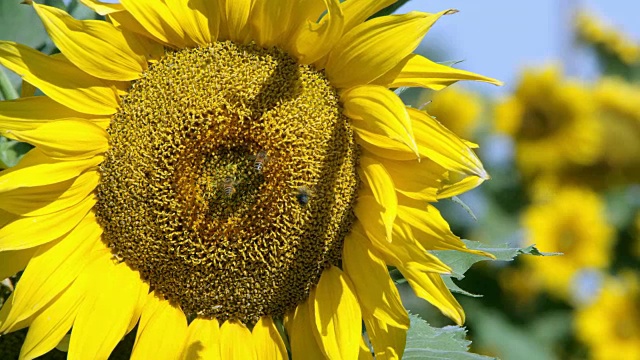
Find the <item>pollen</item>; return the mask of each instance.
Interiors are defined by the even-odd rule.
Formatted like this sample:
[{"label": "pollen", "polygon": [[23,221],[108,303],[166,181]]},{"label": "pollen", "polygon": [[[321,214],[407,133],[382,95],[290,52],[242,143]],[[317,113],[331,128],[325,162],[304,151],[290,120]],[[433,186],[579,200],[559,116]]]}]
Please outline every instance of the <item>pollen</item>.
[{"label": "pollen", "polygon": [[150,287],[189,314],[226,320],[235,319],[250,325],[265,315],[278,317],[304,301],[326,267],[340,264],[343,240],[355,219],[353,208],[359,183],[356,171],[358,152],[348,119],[343,115],[337,93],[323,73],[312,66],[301,65],[279,48],[264,49],[253,45],[239,45],[228,41],[191,49],[169,50],[131,85],[109,127],[110,147],[100,168],[101,181],[97,189],[96,215],[104,231],[103,238],[118,261],[123,261],[139,272]]}]

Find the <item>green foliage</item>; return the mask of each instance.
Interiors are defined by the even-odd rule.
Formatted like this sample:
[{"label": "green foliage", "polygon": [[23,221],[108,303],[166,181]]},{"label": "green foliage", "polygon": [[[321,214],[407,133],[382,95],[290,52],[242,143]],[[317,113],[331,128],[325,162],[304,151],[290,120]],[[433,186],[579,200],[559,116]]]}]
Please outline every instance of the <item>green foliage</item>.
[{"label": "green foliage", "polygon": [[[451,291],[473,297],[479,297],[479,295],[472,294],[462,289],[453,282],[452,277],[460,280],[464,278],[464,274],[475,262],[490,260],[489,258],[480,255],[455,251],[441,250],[432,252],[449,266],[452,268],[452,275],[443,277],[445,282]],[[494,255],[496,260],[505,261],[511,261],[516,257],[523,254],[540,256],[557,255],[550,253],[542,253],[533,245],[524,248],[514,247],[507,244],[501,245],[488,245],[475,241],[463,240],[469,249],[480,250]]]},{"label": "green foliage", "polygon": [[5,138],[0,136],[0,170],[15,166],[22,157],[27,152],[33,147],[28,144],[19,142]]},{"label": "green foliage", "polygon": [[471,342],[466,339],[466,329],[456,326],[448,326],[441,328],[435,328],[430,326],[427,322],[416,315],[410,314],[410,318],[411,324],[407,334],[406,346],[403,359],[438,359],[461,360],[484,360],[492,358],[468,352]]}]

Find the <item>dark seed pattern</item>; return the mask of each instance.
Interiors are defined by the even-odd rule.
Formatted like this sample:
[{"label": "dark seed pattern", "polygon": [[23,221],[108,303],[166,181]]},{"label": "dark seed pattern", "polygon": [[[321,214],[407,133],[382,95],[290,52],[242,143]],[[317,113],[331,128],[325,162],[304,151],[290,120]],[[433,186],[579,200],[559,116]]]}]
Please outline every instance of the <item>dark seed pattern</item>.
[{"label": "dark seed pattern", "polygon": [[[302,66],[278,48],[263,49],[253,45],[240,45],[230,42],[218,42],[206,47],[168,51],[133,83],[109,127],[110,147],[100,168],[102,178],[97,190],[96,216],[104,231],[103,238],[116,257],[138,271],[151,288],[182,308],[186,314],[214,317],[219,320],[236,319],[250,325],[263,315],[280,316],[304,301],[326,267],[339,264],[343,240],[354,220],[353,209],[359,182],[356,172],[357,150],[348,120],[342,113],[337,93],[322,73],[311,66]],[[298,192],[299,188],[310,189],[303,205]],[[265,154],[269,158],[256,167],[256,154]]]}]

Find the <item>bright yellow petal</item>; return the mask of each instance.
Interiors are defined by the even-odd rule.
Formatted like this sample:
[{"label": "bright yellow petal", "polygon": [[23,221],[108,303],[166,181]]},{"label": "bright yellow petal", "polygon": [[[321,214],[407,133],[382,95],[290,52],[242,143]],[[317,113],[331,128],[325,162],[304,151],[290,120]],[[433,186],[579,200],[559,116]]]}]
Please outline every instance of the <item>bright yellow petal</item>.
[{"label": "bright yellow petal", "polygon": [[354,27],[361,24],[367,19],[379,11],[395,3],[398,0],[370,0],[366,1],[358,0],[350,0],[339,3],[343,11],[345,20],[343,32],[346,33]]},{"label": "bright yellow petal", "polygon": [[310,309],[314,319],[314,334],[318,343],[327,357],[331,359],[356,359],[359,352],[359,344],[362,328],[361,323],[362,319],[360,307],[356,298],[353,285],[346,275],[334,265],[323,272],[316,288],[311,291],[310,298]]},{"label": "bright yellow petal", "polygon": [[403,227],[411,226],[411,236],[427,250],[456,250],[475,254],[492,258],[496,258],[491,254],[481,251],[468,249],[464,243],[460,238],[453,234],[447,222],[441,215],[437,208],[429,204],[424,205],[420,202],[401,197],[398,209],[398,226]]},{"label": "bright yellow petal", "polygon": [[87,272],[76,279],[69,287],[64,290],[36,316],[31,324],[20,354],[20,359],[32,359],[42,355],[53,349],[66,336],[74,321],[87,292],[92,285],[93,277],[93,272],[89,269]]},{"label": "bright yellow petal", "polygon": [[408,113],[412,121],[418,144],[420,154],[432,160],[448,170],[466,174],[474,175],[487,180],[489,177],[482,164],[473,151],[456,135],[450,131],[427,113],[413,108],[407,108]]},{"label": "bright yellow petal", "polygon": [[124,7],[119,3],[107,3],[96,0],[80,0],[80,2],[102,16],[116,12],[120,12],[124,10]]},{"label": "bright yellow petal", "polygon": [[6,279],[7,277],[15,275],[19,271],[23,270],[27,265],[29,261],[35,253],[39,247],[35,247],[21,250],[9,251],[4,251],[0,252],[0,281]]},{"label": "bright yellow petal", "polygon": [[131,357],[132,360],[142,360],[151,359],[164,360],[162,359],[172,360],[178,358],[181,353],[187,334],[188,327],[186,317],[180,308],[172,305],[167,301],[159,298],[154,292],[148,294],[146,303],[141,316],[137,334]]},{"label": "bright yellow petal", "polygon": [[31,217],[23,217],[12,222],[0,229],[0,251],[24,249],[44,244],[56,239],[70,232],[76,225],[82,221],[95,204],[96,200],[94,196],[90,196],[78,204],[64,210],[55,213]]},{"label": "bright yellow petal", "polygon": [[15,290],[12,310],[0,329],[1,333],[5,328],[16,322],[26,319],[38,311],[74,281],[88,263],[92,262],[98,253],[90,251],[97,241],[99,241],[102,230],[93,216],[88,216],[63,239],[41,246],[30,261],[22,275],[21,279]]},{"label": "bright yellow petal", "polygon": [[393,226],[397,213],[397,208],[398,202],[393,181],[390,175],[381,163],[371,157],[361,156],[360,159],[360,167],[359,167],[361,178],[365,180],[368,186],[371,190],[382,211],[381,215],[386,231],[386,240],[392,242],[392,232]]},{"label": "bright yellow petal", "polygon": [[23,329],[29,326],[33,320],[33,316],[26,319],[22,321],[17,322],[13,322],[9,324],[6,321],[13,308],[13,293],[11,293],[4,303],[0,309],[0,326],[2,326],[2,330],[0,332],[0,336],[8,333]]},{"label": "bright yellow petal", "polygon": [[257,359],[257,357],[253,341],[250,330],[243,324],[239,322],[226,320],[220,328],[220,342],[221,356],[223,359],[236,360],[246,360]]},{"label": "bright yellow petal", "polygon": [[183,48],[189,45],[197,45],[192,41],[187,38],[181,25],[172,11],[175,10],[164,1],[154,1],[154,2],[134,0],[121,0],[120,2],[124,7],[153,37],[166,44],[169,44],[177,48]]},{"label": "bright yellow petal", "polygon": [[189,325],[185,343],[181,357],[184,360],[204,359],[211,360],[218,360],[222,359],[220,352],[220,327],[217,319],[207,319],[198,317],[192,321]]},{"label": "bright yellow petal", "polygon": [[275,324],[270,316],[261,317],[252,330],[252,339],[256,352],[259,356],[260,359],[271,360],[283,360],[288,359],[286,347],[280,334]]},{"label": "bright yellow petal", "polygon": [[404,87],[422,87],[436,90],[440,90],[460,80],[481,81],[500,86],[503,84],[500,81],[463,70],[436,63],[423,56],[415,54],[411,54],[390,71],[374,81],[373,83],[393,88]]},{"label": "bright yellow petal", "polygon": [[313,333],[312,326],[313,328],[312,319],[310,313],[309,298],[297,306],[293,314],[285,318],[285,325],[289,339],[291,353],[293,360],[325,360],[325,356],[319,346]]},{"label": "bright yellow petal", "polygon": [[396,191],[411,198],[431,202],[435,202],[438,198],[437,194],[441,186],[441,181],[444,177],[446,172],[443,168],[432,161],[423,158],[419,163],[417,160],[391,160],[378,157],[376,158],[385,168],[390,175],[395,186]]},{"label": "bright yellow petal", "polygon": [[448,198],[459,195],[475,188],[482,184],[486,179],[476,176],[471,175],[465,177],[461,180],[452,184],[447,184],[441,187],[443,188],[438,192],[437,199],[443,199]]},{"label": "bright yellow petal", "polygon": [[24,80],[37,87],[54,100],[76,111],[88,114],[101,115],[112,115],[118,110],[118,96],[111,84],[88,74],[80,70],[63,57],[50,57],[26,46],[6,41],[0,41],[0,64],[21,75]]},{"label": "bright yellow petal", "polygon": [[[451,269],[438,258],[434,255],[426,251],[415,239],[410,229],[402,227],[403,223],[398,223],[394,224],[394,242],[387,242],[384,237],[384,233],[380,230],[381,224],[373,225],[367,224],[359,217],[360,222],[357,229],[352,230],[352,234],[357,234],[360,228],[363,234],[365,234],[374,248],[378,251],[382,259],[388,264],[395,266],[410,263],[415,267],[423,271],[447,274],[451,274]],[[358,210],[356,206],[356,216],[359,216]],[[360,197],[358,203],[360,203]]]},{"label": "bright yellow petal", "polygon": [[367,195],[360,193],[354,209],[355,215],[362,224],[368,233],[377,238],[382,239],[386,242],[390,242],[392,238],[387,235],[387,228],[383,216],[384,209],[372,195],[366,194]]},{"label": "bright yellow petal", "polygon": [[279,44],[282,40],[283,35],[289,30],[286,25],[288,25],[291,14],[292,7],[295,3],[291,0],[285,0],[274,6],[273,0],[256,0],[252,10],[251,16],[249,20],[251,28],[252,37],[259,46],[266,48]]},{"label": "bright yellow petal", "polygon": [[407,329],[394,327],[376,318],[370,314],[363,312],[363,318],[367,332],[377,360],[391,360],[402,359],[406,344]]},{"label": "bright yellow petal", "polygon": [[426,273],[418,270],[411,266],[398,266],[399,269],[414,291],[417,296],[426,300],[437,308],[446,316],[455,321],[458,325],[462,325],[465,320],[464,310],[453,296],[443,281],[440,274]]},{"label": "bright yellow petal", "polygon": [[350,234],[344,239],[343,256],[343,266],[346,274],[351,279],[363,311],[369,312],[377,318],[400,328],[409,328],[409,319],[407,313],[402,304],[399,292],[390,277],[388,272],[386,263],[380,259],[375,250],[368,247],[366,243],[356,236]]},{"label": "bright yellow petal", "polygon": [[45,28],[56,45],[69,60],[85,72],[98,78],[119,81],[128,81],[138,79],[143,71],[147,70],[147,62],[145,48],[138,39],[136,35],[131,34],[125,37],[123,33],[108,22],[95,20],[77,20],[62,10],[52,7],[34,4],[34,7],[41,19]]},{"label": "bright yellow petal", "polygon": [[87,121],[79,120],[62,120],[42,125],[36,129],[31,130],[17,131],[11,130],[7,131],[11,137],[20,141],[27,142],[39,148],[44,154],[53,158],[58,158],[68,160],[87,159],[99,154],[103,154],[108,148],[108,135],[106,130],[97,125]]},{"label": "bright yellow petal", "polygon": [[164,0],[184,31],[191,44],[206,45],[211,44],[217,37],[219,22],[219,15],[217,2],[209,0]]},{"label": "bright yellow petal", "polygon": [[109,118],[102,117],[96,118],[74,111],[65,106],[60,104],[45,96],[36,96],[0,102],[0,133],[7,137],[12,137],[4,131],[9,129],[17,131],[32,130],[44,124],[64,119],[72,120],[81,119],[104,125],[108,124]]},{"label": "bright yellow petal", "polygon": [[412,12],[402,15],[394,15],[379,17],[365,22],[355,27],[343,36],[330,53],[326,67],[327,76],[334,87],[341,88],[347,88],[353,86],[367,84],[393,68],[416,49],[424,36],[437,19],[451,11],[447,10],[436,14],[431,14],[419,12]]},{"label": "bright yellow petal", "polygon": [[243,43],[249,41],[249,31],[250,33],[249,19],[254,1],[252,0],[219,0],[221,21],[220,22],[220,37],[224,40],[229,40]]},{"label": "bright yellow petal", "polygon": [[289,50],[298,60],[302,64],[310,64],[318,60],[327,54],[342,34],[343,30],[344,18],[339,0],[324,0],[328,12],[322,17],[318,23],[309,21],[306,25],[301,27],[298,32],[294,34],[290,41]]},{"label": "bright yellow petal", "polygon": [[0,173],[0,192],[9,191],[23,187],[31,187],[47,185],[69,180],[78,176],[85,171],[93,169],[102,162],[103,157],[99,156],[87,159],[68,161],[53,159],[45,154],[40,150],[36,148],[29,151],[21,160],[17,165]]},{"label": "bright yellow petal", "polygon": [[[127,329],[135,310],[140,292],[147,294],[149,285],[142,281],[138,272],[132,270],[124,263],[114,264],[111,253],[106,253],[99,262],[105,264],[98,267],[95,275],[93,284],[89,288],[75,320],[69,346],[68,359],[107,359],[120,340],[125,336]],[[161,343],[170,339],[157,339]]]},{"label": "bright yellow petal", "polygon": [[87,197],[90,193],[94,191],[99,182],[100,177],[97,171],[88,171],[74,179],[54,184],[35,187],[14,189],[14,190],[0,193],[0,208],[14,214],[25,216],[36,216],[48,214],[66,209],[77,204]]},{"label": "bright yellow petal", "polygon": [[381,86],[363,85],[346,90],[341,95],[345,115],[352,119],[351,124],[353,129],[363,141],[377,147],[395,149],[400,148],[413,152],[418,156],[418,148],[413,133],[412,124],[405,106],[401,99],[393,92]]}]

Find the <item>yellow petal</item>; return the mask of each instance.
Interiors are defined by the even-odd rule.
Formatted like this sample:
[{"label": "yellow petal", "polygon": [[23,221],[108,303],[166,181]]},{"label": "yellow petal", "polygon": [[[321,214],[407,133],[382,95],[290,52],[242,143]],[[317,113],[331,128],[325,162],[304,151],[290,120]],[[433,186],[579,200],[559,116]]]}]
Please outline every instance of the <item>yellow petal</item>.
[{"label": "yellow petal", "polygon": [[118,97],[114,89],[109,82],[94,77],[80,70],[63,57],[50,57],[26,46],[6,41],[0,41],[0,64],[20,75],[25,80],[38,88],[52,99],[72,109],[86,114],[103,115],[112,115],[118,110]]},{"label": "yellow petal", "polygon": [[353,86],[367,84],[397,66],[402,60],[416,49],[424,36],[437,19],[451,11],[448,10],[437,14],[430,14],[419,12],[412,12],[402,15],[392,15],[375,18],[356,26],[343,36],[330,53],[326,67],[327,76],[334,87],[341,88],[347,88]]},{"label": "yellow petal", "polygon": [[406,344],[407,329],[392,326],[369,314],[363,312],[363,318],[367,332],[377,360],[391,360],[402,359]]},{"label": "yellow petal", "polygon": [[48,214],[63,210],[77,204],[87,197],[90,193],[94,191],[100,179],[99,174],[95,171],[89,171],[82,174],[77,178],[54,184],[35,187],[14,189],[14,190],[0,193],[0,208],[17,215],[28,216],[36,216]]},{"label": "yellow petal", "polygon": [[358,237],[350,234],[345,238],[343,248],[343,266],[346,274],[351,279],[363,311],[371,313],[377,318],[395,326],[406,329],[409,325],[409,319],[407,313],[402,304],[399,293],[389,275],[386,263],[380,259],[376,252]]},{"label": "yellow petal", "polygon": [[52,7],[34,4],[34,7],[41,19],[45,28],[56,45],[69,60],[85,72],[98,78],[119,81],[127,81],[134,80],[140,77],[141,73],[147,69],[147,62],[145,48],[135,35],[126,36],[109,22],[94,20],[77,20],[62,10]]},{"label": "yellow petal", "polygon": [[359,352],[358,356],[358,360],[370,360],[374,359],[373,355],[371,351],[365,342],[364,337],[361,337]]},{"label": "yellow petal", "polygon": [[0,133],[4,136],[12,138],[5,130],[12,130],[16,131],[31,130],[48,123],[65,119],[70,120],[82,119],[86,121],[95,122],[99,124],[108,123],[109,118],[101,117],[95,118],[75,111],[54,101],[50,98],[45,96],[36,96],[0,102]]},{"label": "yellow petal", "polygon": [[20,141],[27,142],[37,147],[46,155],[52,158],[58,158],[67,160],[86,159],[105,152],[108,148],[108,135],[105,129],[93,123],[81,120],[63,120],[49,123],[32,130],[17,131],[11,130],[7,131],[12,137]]},{"label": "yellow petal", "polygon": [[12,292],[5,301],[0,309],[0,326],[2,326],[2,330],[0,332],[0,336],[9,333],[26,328],[30,325],[33,319],[33,316],[26,319],[22,321],[16,322],[9,324],[6,323],[6,320],[11,312],[13,307],[13,294]]},{"label": "yellow petal", "polygon": [[[180,25],[191,44],[206,45],[211,44],[213,40],[217,37],[217,30],[219,19],[217,4],[215,1],[205,0],[165,0],[166,4],[173,14]],[[213,39],[212,37],[211,30],[216,30]]]},{"label": "yellow petal", "polygon": [[93,273],[89,268],[86,272],[75,280],[69,287],[65,289],[35,317],[29,328],[29,330],[20,353],[20,359],[32,359],[42,355],[53,349],[66,336],[74,321],[87,292],[92,285],[93,277]]},{"label": "yellow petal", "polygon": [[446,176],[446,170],[429,159],[423,159],[419,162],[416,160],[391,160],[378,157],[376,158],[385,168],[391,177],[395,187],[396,191],[410,198],[431,202],[437,201],[438,197],[438,192],[441,187],[441,180]]},{"label": "yellow petal", "polygon": [[441,187],[443,188],[438,192],[437,199],[443,199],[448,198],[459,195],[475,188],[484,182],[486,179],[476,176],[471,175],[463,178],[463,179],[452,184],[447,184]]},{"label": "yellow petal", "polygon": [[450,131],[427,113],[413,108],[407,108],[408,113],[412,121],[418,144],[420,154],[432,160],[448,170],[466,174],[474,175],[487,180],[489,177],[482,164],[473,151],[456,135]]},{"label": "yellow petal", "polygon": [[309,21],[306,25],[301,27],[293,36],[290,41],[289,51],[296,57],[301,64],[310,64],[318,60],[327,54],[343,33],[344,16],[341,9],[339,0],[324,0],[328,12],[322,17],[318,23]]},{"label": "yellow petal", "polygon": [[282,36],[286,33],[293,4],[292,0],[281,1],[278,5],[274,5],[273,0],[256,0],[252,10],[251,16],[249,20],[251,28],[252,37],[259,46],[266,48],[279,44],[282,40]]},{"label": "yellow petal", "polygon": [[385,242],[389,242],[393,238],[387,235],[387,228],[383,216],[384,209],[372,195],[360,193],[358,199],[354,208],[354,212],[360,223],[362,223],[367,232],[373,234],[371,235],[379,239],[384,239]]},{"label": "yellow petal", "polygon": [[361,322],[361,310],[354,292],[353,284],[342,271],[335,266],[331,266],[323,272],[316,288],[311,291],[310,298],[310,310],[314,317],[314,327],[313,332],[320,347],[329,359],[356,359],[359,352],[359,342],[362,329]]},{"label": "yellow petal", "polygon": [[56,239],[70,232],[76,225],[82,221],[95,204],[96,200],[94,196],[90,196],[78,204],[64,210],[55,213],[31,217],[23,217],[12,222],[0,229],[0,251],[24,249],[44,244]]},{"label": "yellow petal", "polygon": [[264,316],[257,322],[252,331],[252,341],[255,347],[255,350],[260,359],[271,360],[283,360],[288,359],[287,351],[282,338],[271,317],[269,316]]},{"label": "yellow petal", "polygon": [[220,37],[224,40],[229,40],[243,43],[247,41],[249,37],[250,28],[249,25],[249,19],[254,1],[252,0],[219,0],[221,21],[220,22]]},{"label": "yellow petal", "polygon": [[119,3],[106,3],[101,1],[95,0],[80,0],[80,2],[102,16],[116,12],[120,12],[124,10],[124,7]]},{"label": "yellow petal", "polygon": [[466,252],[488,257],[495,258],[492,254],[477,250],[468,249],[464,243],[460,238],[453,234],[447,222],[433,205],[427,204],[425,208],[417,205],[418,202],[405,199],[401,199],[401,204],[398,208],[398,225],[401,227],[410,226],[412,237],[423,246],[426,250],[454,250]]},{"label": "yellow petal", "polygon": [[312,329],[313,325],[310,313],[309,298],[297,306],[293,314],[285,318],[285,326],[287,330],[293,360],[324,360],[325,356],[320,348]]},{"label": "yellow petal", "polygon": [[14,293],[13,308],[0,329],[0,333],[8,326],[31,316],[42,308],[76,279],[86,265],[100,254],[90,251],[94,245],[99,240],[102,230],[96,222],[95,217],[89,216],[65,237],[60,240],[41,246],[28,264]]},{"label": "yellow petal", "polygon": [[405,87],[422,87],[436,90],[440,90],[460,80],[481,81],[490,83],[499,86],[503,85],[501,81],[463,70],[436,63],[423,56],[415,54],[410,54],[394,68],[379,78],[373,81],[374,83],[392,88]]},{"label": "yellow petal", "polygon": [[386,230],[386,237],[387,241],[392,241],[392,234],[393,224],[396,218],[398,201],[396,196],[395,187],[390,175],[381,163],[371,157],[361,156],[359,169],[361,174],[361,178],[365,180],[372,192],[374,197],[380,206],[382,212],[381,216]]},{"label": "yellow petal", "polygon": [[187,320],[182,310],[175,306],[171,305],[168,301],[161,299],[153,292],[148,294],[146,303],[142,313],[131,357],[132,360],[155,359],[161,360],[164,359],[170,360],[178,358],[181,353],[187,333]]},{"label": "yellow petal", "polygon": [[354,27],[361,24],[367,19],[379,11],[395,3],[398,0],[371,0],[367,1],[355,0],[356,1],[350,0],[339,3],[343,11],[345,20],[343,32],[346,33]]},{"label": "yellow petal", "polygon": [[78,176],[85,171],[93,169],[102,162],[103,156],[98,156],[86,159],[67,161],[52,158],[46,155],[39,149],[36,148],[29,151],[21,160],[17,165],[0,173],[0,192],[9,191],[23,187],[32,187],[52,184],[68,180]]},{"label": "yellow petal", "polygon": [[[382,259],[387,263],[394,266],[401,264],[412,263],[413,266],[423,271],[447,274],[451,274],[451,269],[438,258],[434,255],[426,251],[414,237],[410,228],[402,227],[403,223],[398,223],[394,224],[394,242],[388,242],[384,239],[383,234],[380,230],[380,224],[373,226],[361,221],[358,226],[370,241],[372,245],[379,253]],[[357,233],[359,230],[352,230],[352,233]],[[356,214],[358,216],[357,207]]]},{"label": "yellow petal", "polygon": [[417,296],[426,300],[437,308],[446,316],[455,321],[458,325],[462,325],[465,320],[464,310],[453,296],[442,280],[441,275],[437,274],[423,272],[411,266],[398,266],[399,269],[414,291]]},{"label": "yellow petal", "polygon": [[154,2],[134,0],[121,0],[120,2],[124,7],[153,37],[166,44],[169,44],[177,48],[183,48],[189,45],[195,45],[195,43],[186,38],[185,33],[180,23],[172,11],[173,9],[164,1],[154,1]]},{"label": "yellow petal", "polygon": [[27,265],[29,261],[37,250],[39,247],[30,248],[21,250],[7,251],[0,251],[0,281],[6,279],[7,277],[15,275],[19,271],[23,270]]},{"label": "yellow petal", "polygon": [[257,359],[254,345],[251,333],[245,325],[239,322],[231,320],[226,320],[220,328],[220,342],[221,356],[223,359],[236,360],[246,360]]},{"label": "yellow petal", "polygon": [[181,359],[186,360],[201,359],[214,360],[218,360],[222,359],[220,353],[220,328],[217,319],[207,319],[198,317],[192,321],[189,325],[184,347],[182,352]]},{"label": "yellow petal", "polygon": [[[140,292],[147,293],[149,288],[147,284],[142,281],[138,272],[130,269],[125,263],[114,264],[110,254],[106,253],[99,262],[105,264],[98,267],[94,277],[94,283],[89,288],[75,320],[69,346],[69,360],[78,359],[106,359],[125,334],[134,312]],[[159,343],[169,339],[158,339]]]},{"label": "yellow petal", "polygon": [[377,147],[395,149],[400,148],[412,151],[418,156],[418,148],[413,133],[412,124],[404,104],[400,98],[393,92],[381,86],[365,85],[351,88],[345,91],[341,95],[345,115],[352,119],[351,124],[354,130],[362,140]]}]

